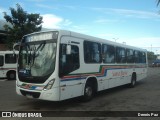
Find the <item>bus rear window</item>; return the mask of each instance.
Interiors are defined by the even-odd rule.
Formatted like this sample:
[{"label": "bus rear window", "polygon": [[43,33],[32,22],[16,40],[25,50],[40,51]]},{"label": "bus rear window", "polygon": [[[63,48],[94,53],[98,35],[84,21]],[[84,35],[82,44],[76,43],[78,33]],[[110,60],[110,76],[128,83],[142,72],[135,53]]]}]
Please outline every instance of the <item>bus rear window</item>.
[{"label": "bus rear window", "polygon": [[5,63],[10,64],[16,63],[16,55],[10,54],[6,54],[5,57]]},{"label": "bus rear window", "polygon": [[4,57],[2,56],[0,56],[0,66],[3,66],[4,62]]}]

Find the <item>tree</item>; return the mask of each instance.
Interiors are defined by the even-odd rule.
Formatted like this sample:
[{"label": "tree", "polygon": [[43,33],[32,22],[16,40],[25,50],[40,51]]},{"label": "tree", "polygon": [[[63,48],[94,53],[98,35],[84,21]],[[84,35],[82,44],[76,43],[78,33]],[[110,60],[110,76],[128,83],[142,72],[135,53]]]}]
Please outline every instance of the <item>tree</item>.
[{"label": "tree", "polygon": [[19,4],[16,4],[17,9],[11,8],[10,7],[11,16],[7,15],[6,11],[5,13],[4,11],[4,16],[5,20],[11,24],[12,25],[8,25],[6,24],[5,23],[4,28],[7,32],[8,33],[6,41],[7,46],[11,49],[14,43],[15,43],[22,39],[23,36],[30,33],[40,31],[42,27],[42,21],[43,23],[42,19],[44,19],[39,15],[41,14],[32,14],[34,13],[29,14],[25,11],[23,9]]},{"label": "tree", "polygon": [[160,0],[157,0],[157,7],[160,3]]},{"label": "tree", "polygon": [[149,52],[148,50],[147,55],[149,64],[150,63],[154,61],[152,60],[156,60],[157,59],[157,55],[154,54],[154,52]]}]

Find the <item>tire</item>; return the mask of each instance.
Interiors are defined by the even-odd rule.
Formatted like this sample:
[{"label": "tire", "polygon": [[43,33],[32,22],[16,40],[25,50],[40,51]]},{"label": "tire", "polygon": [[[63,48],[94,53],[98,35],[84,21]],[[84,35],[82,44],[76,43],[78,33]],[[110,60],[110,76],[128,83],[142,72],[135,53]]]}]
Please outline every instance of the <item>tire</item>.
[{"label": "tire", "polygon": [[93,85],[92,86],[91,82],[87,82],[85,86],[84,91],[83,101],[86,102],[92,100],[93,96],[94,96],[94,92]]},{"label": "tire", "polygon": [[10,80],[15,80],[16,78],[16,72],[12,71],[10,72],[8,72],[7,75],[7,79]]},{"label": "tire", "polygon": [[131,84],[130,82],[129,87],[133,88],[134,86],[135,88],[136,82],[136,76],[137,75],[133,74],[131,80]]}]

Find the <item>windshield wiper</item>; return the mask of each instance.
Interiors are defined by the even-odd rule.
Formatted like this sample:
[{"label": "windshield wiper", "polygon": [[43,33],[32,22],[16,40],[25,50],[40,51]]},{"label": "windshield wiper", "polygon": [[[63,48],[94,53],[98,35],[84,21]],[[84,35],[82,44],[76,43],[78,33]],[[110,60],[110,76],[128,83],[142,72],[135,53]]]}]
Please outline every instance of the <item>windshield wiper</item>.
[{"label": "windshield wiper", "polygon": [[[39,51],[42,51],[44,48],[46,44],[46,42],[42,42],[37,48],[37,50],[34,43],[34,47],[33,50],[31,49],[29,44],[26,43],[25,45],[28,47],[26,47],[27,59],[28,57],[27,61],[27,65],[31,67],[30,68],[31,70],[31,68],[34,64],[35,58],[39,56]],[[29,65],[29,64],[30,64],[31,65]]]},{"label": "windshield wiper", "polygon": [[37,48],[37,49],[34,50],[33,55],[33,63],[34,65],[35,58],[39,56],[39,51],[42,51],[43,50],[46,43],[47,42],[44,42],[40,44]]}]

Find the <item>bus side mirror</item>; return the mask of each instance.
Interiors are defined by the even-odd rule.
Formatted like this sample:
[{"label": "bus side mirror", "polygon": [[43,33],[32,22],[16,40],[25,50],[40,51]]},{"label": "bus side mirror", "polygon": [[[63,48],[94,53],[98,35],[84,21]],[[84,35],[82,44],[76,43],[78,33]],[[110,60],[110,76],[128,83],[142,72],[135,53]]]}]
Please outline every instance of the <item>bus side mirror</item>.
[{"label": "bus side mirror", "polygon": [[18,50],[19,50],[20,42],[16,43],[13,45],[13,53],[15,56],[15,51]]},{"label": "bus side mirror", "polygon": [[67,55],[70,55],[71,53],[71,45],[67,45],[66,52]]}]

